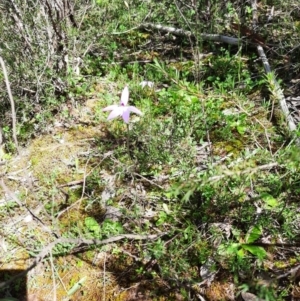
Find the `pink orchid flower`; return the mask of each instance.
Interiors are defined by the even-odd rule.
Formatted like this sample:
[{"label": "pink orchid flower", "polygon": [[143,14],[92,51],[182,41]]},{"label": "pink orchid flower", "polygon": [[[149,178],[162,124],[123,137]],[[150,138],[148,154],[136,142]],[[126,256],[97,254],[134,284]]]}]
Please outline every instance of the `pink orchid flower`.
[{"label": "pink orchid flower", "polygon": [[154,86],[154,82],[148,81],[142,81],[139,85],[143,88],[147,87],[148,85],[149,88],[153,88]]},{"label": "pink orchid flower", "polygon": [[111,111],[111,112],[106,120],[110,120],[120,116],[123,118],[124,122],[128,124],[129,123],[130,113],[132,112],[141,115],[143,114],[140,110],[133,106],[127,106],[127,105],[129,98],[129,91],[128,86],[125,86],[125,87],[122,92],[121,98],[120,105],[111,105],[103,109],[103,111]]}]

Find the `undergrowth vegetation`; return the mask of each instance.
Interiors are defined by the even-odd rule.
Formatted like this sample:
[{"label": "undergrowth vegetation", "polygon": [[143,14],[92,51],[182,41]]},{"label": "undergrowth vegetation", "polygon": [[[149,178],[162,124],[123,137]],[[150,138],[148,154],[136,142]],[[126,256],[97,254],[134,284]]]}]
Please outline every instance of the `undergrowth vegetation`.
[{"label": "undergrowth vegetation", "polygon": [[[277,300],[299,300],[299,246],[300,224],[299,128],[291,132],[279,104],[277,81],[290,101],[289,109],[298,123],[296,114],[299,89],[299,61],[300,5],[295,1],[261,1],[257,3],[258,27],[252,27],[255,2],[193,1],[115,1],[97,0],[88,4],[84,1],[65,1],[69,4],[57,14],[58,6],[37,1],[40,11],[29,1],[4,1],[0,30],[2,38],[0,53],[7,66],[12,92],[17,109],[18,137],[21,147],[17,155],[12,135],[9,101],[3,101],[0,107],[3,117],[1,124],[6,144],[2,144],[1,158],[2,192],[0,203],[2,247],[0,255],[3,270],[19,270],[12,262],[19,260],[23,270],[31,266],[28,276],[28,300],[111,300]],[[13,279],[9,287],[10,275],[1,277],[0,300],[13,300],[21,296],[23,287]],[[263,46],[274,72],[265,76],[262,61],[256,51],[257,44]],[[211,33],[239,39],[236,43],[213,39]],[[6,100],[5,79],[1,72],[1,98]],[[108,121],[109,112],[102,110],[107,107],[116,114]],[[131,113],[128,122],[125,111]]]}]

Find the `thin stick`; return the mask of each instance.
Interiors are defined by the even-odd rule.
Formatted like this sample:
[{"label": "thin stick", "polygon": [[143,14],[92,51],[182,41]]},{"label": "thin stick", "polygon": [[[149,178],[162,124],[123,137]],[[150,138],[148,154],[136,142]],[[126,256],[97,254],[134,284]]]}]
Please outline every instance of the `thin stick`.
[{"label": "thin stick", "polygon": [[[257,45],[257,51],[260,57],[264,67],[265,71],[266,74],[269,75],[269,85],[273,85],[272,91],[270,88],[271,92],[279,102],[280,108],[284,115],[287,122],[288,127],[291,132],[295,131],[297,128],[293,118],[290,113],[282,90],[278,82],[275,77],[275,73],[273,76],[272,73],[271,68],[268,61],[263,48],[261,45]],[[257,5],[257,1],[255,0],[251,0],[252,14],[252,22],[254,29],[254,31],[258,24]],[[297,137],[295,141],[298,146],[300,146],[300,139]]]},{"label": "thin stick", "polygon": [[0,57],[0,62],[3,72],[5,80],[7,91],[9,98],[11,106],[12,122],[13,134],[13,138],[17,151],[18,154],[19,152],[19,150],[17,138],[16,122],[16,118],[15,105],[10,87],[10,84],[8,78],[7,72],[4,61],[3,60],[1,56]]},{"label": "thin stick", "polygon": [[65,238],[61,237],[52,242],[43,248],[40,253],[36,256],[33,262],[27,269],[8,280],[0,283],[0,289],[7,286],[12,283],[17,279],[25,275],[42,261],[46,257],[49,255],[49,254],[57,244],[73,244],[76,246],[80,246],[83,244],[87,246],[98,245],[98,246],[108,244],[126,239],[131,240],[144,240],[148,241],[157,239],[162,236],[167,234],[167,232],[162,232],[158,234],[148,235],[144,235],[126,234],[114,236],[104,240],[92,239],[79,238],[75,239],[71,238]]},{"label": "thin stick", "polygon": [[103,295],[102,293],[103,297],[103,301],[105,301],[106,297],[106,253],[105,251],[103,266]]},{"label": "thin stick", "polygon": [[50,257],[50,262],[52,275],[53,285],[53,296],[52,300],[54,301],[57,301],[57,296],[56,287],[57,287],[55,278],[54,263],[53,264],[52,249],[49,253]]},{"label": "thin stick", "polygon": [[[159,31],[169,33],[174,35],[177,36],[194,37],[194,35],[191,31],[187,31],[173,27],[160,25],[161,24],[147,23],[143,23],[145,24],[141,24],[138,28],[146,29],[159,30]],[[200,34],[199,37],[204,40],[208,41],[219,42],[225,43],[233,45],[239,45],[241,41],[240,40],[240,39],[228,36],[226,36],[218,34]]]}]

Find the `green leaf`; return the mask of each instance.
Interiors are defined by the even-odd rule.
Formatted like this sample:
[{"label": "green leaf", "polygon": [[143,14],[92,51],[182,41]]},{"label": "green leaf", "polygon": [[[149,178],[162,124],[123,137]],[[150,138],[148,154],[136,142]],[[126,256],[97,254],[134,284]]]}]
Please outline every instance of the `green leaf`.
[{"label": "green leaf", "polygon": [[267,254],[264,248],[260,246],[257,246],[244,244],[243,243],[242,248],[248,251],[252,254],[254,255],[259,259],[263,259],[265,258]]},{"label": "green leaf", "polygon": [[97,221],[92,217],[86,217],[85,220],[85,224],[89,231],[94,232],[94,233],[99,234],[100,232],[100,227]]},{"label": "green leaf", "polygon": [[159,218],[156,223],[157,226],[159,226],[163,224],[167,219],[168,216],[167,215],[164,211],[161,211],[159,214]]},{"label": "green leaf", "polygon": [[262,230],[260,226],[255,226],[251,228],[250,228],[246,235],[245,240],[247,244],[253,243],[255,241],[261,236],[262,232]]},{"label": "green leaf", "polygon": [[229,245],[226,250],[227,254],[237,254],[239,249],[240,249],[240,244],[238,243],[233,243]]},{"label": "green leaf", "polygon": [[238,133],[242,135],[246,132],[247,127],[242,125],[238,125],[237,128]]},{"label": "green leaf", "polygon": [[278,206],[279,204],[277,200],[271,195],[266,193],[263,193],[261,197],[265,204],[265,209],[272,209]]},{"label": "green leaf", "polygon": [[242,248],[238,250],[237,255],[238,257],[243,258],[245,255],[245,253],[243,249]]},{"label": "green leaf", "polygon": [[234,237],[238,240],[240,239],[241,234],[240,230],[236,229],[237,228],[232,228],[231,230]]},{"label": "green leaf", "polygon": [[124,231],[122,224],[120,222],[109,220],[108,219],[104,221],[102,225],[102,234],[109,235],[117,235],[123,233]]}]

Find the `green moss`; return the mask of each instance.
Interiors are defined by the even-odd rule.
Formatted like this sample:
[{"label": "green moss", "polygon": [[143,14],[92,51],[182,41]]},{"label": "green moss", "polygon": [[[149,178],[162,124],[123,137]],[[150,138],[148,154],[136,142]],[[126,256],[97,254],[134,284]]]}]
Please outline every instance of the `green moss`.
[{"label": "green moss", "polygon": [[80,126],[62,134],[59,134],[55,137],[49,135],[36,139],[29,148],[30,154],[29,159],[33,167],[34,175],[40,180],[45,182],[54,177],[55,183],[64,184],[73,181],[82,179],[83,172],[87,168],[89,169],[84,160],[79,160],[80,153],[86,151],[89,145],[89,141],[99,135],[98,129],[94,127],[86,127]]},{"label": "green moss", "polygon": [[223,141],[214,143],[214,154],[219,155],[229,154],[229,153],[233,154],[233,157],[237,157],[244,148],[245,147],[244,143],[240,140],[236,139],[234,139],[230,141]]},{"label": "green moss", "polygon": [[76,201],[81,198],[82,192],[82,188],[77,188],[79,189],[69,189],[68,192],[68,203],[71,204],[75,202]]}]

